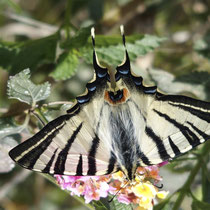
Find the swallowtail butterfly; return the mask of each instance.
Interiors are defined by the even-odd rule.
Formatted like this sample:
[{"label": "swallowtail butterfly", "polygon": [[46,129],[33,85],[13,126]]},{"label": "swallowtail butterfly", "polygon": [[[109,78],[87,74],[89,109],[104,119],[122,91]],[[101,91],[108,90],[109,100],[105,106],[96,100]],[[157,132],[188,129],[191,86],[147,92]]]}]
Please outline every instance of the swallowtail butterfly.
[{"label": "swallowtail butterfly", "polygon": [[158,91],[156,86],[148,87],[143,84],[143,79],[132,72],[130,65],[129,56],[126,48],[124,31],[121,26],[121,30],[125,52],[125,58],[123,63],[116,68],[115,73],[102,66],[101,66],[97,58],[95,47],[95,38],[94,29],[92,29],[93,55],[93,66],[95,71],[93,79],[87,83],[85,92],[77,97],[74,105],[63,115],[50,122],[34,136],[16,147],[9,152],[10,157],[20,165],[25,168],[44,173],[66,175],[103,175],[113,173],[121,169],[129,180],[133,180],[138,166],[145,166],[157,164],[167,160],[171,160],[183,154],[202,143],[210,139],[210,103],[179,95],[166,95]]}]

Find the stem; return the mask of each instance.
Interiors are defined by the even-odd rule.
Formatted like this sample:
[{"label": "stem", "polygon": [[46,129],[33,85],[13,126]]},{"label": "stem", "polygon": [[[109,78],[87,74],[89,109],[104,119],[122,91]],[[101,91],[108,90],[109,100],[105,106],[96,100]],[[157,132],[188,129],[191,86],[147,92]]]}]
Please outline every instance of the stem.
[{"label": "stem", "polygon": [[67,4],[65,14],[65,22],[66,34],[68,40],[70,37],[70,20],[72,8],[72,0],[67,0]]},{"label": "stem", "polygon": [[48,106],[61,105],[68,104],[73,105],[73,102],[67,101],[57,101],[55,102],[51,102],[47,104],[43,104],[43,106]]},{"label": "stem", "polygon": [[[179,192],[178,198],[177,199],[174,205],[172,210],[178,210],[180,207],[185,197],[187,192],[189,191],[190,187],[193,182],[195,178],[195,177],[199,171],[202,166],[203,159],[201,157],[197,162],[193,169],[192,170],[187,180],[180,191]],[[203,157],[209,153],[210,146],[210,142],[207,142],[202,149],[201,156],[203,156]]]},{"label": "stem", "polygon": [[41,117],[45,124],[47,124],[49,122],[45,116],[43,114],[39,108],[36,108],[35,110],[40,117]]}]

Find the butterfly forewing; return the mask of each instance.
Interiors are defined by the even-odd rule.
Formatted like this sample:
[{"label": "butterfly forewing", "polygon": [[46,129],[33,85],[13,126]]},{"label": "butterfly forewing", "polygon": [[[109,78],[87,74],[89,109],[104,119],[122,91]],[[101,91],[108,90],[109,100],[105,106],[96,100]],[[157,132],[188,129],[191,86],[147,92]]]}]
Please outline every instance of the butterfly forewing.
[{"label": "butterfly forewing", "polygon": [[[10,156],[23,167],[37,171],[54,174],[79,175],[99,175],[106,174],[110,167],[114,170],[115,166],[110,164],[111,155],[109,151],[101,141],[91,126],[85,120],[83,111],[81,111],[82,118],[81,120],[80,114],[74,115],[64,115],[47,124],[43,129],[31,138],[10,151]],[[86,119],[88,119],[87,115]]]}]

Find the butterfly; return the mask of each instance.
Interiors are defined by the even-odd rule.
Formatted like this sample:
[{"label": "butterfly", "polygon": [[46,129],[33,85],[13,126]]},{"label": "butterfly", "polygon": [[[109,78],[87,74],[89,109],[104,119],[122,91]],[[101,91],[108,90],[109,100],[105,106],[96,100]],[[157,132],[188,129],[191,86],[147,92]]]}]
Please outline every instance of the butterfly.
[{"label": "butterfly", "polygon": [[94,75],[92,80],[87,83],[85,92],[77,97],[73,106],[63,115],[50,122],[42,129],[32,137],[14,148],[9,153],[10,157],[20,165],[25,168],[40,172],[52,174],[83,176],[84,175],[102,175],[114,173],[120,170],[124,173],[128,180],[134,180],[137,167],[155,165],[175,158],[185,153],[193,148],[210,139],[210,103],[179,95],[166,95],[157,90],[157,86],[152,86],[148,87],[143,84],[143,80],[141,76],[137,76],[131,69],[129,56],[126,47],[124,31],[123,27],[121,27],[122,38],[125,51],[125,57],[123,63],[113,71],[101,65],[98,60],[95,48],[95,36],[94,29],[91,30],[93,46],[93,59]]}]

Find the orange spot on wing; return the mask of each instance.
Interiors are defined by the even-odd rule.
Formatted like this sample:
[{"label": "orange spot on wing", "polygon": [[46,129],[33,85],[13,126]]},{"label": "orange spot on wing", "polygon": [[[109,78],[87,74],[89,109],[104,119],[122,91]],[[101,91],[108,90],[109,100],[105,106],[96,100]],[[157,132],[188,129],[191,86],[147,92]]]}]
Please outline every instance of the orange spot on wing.
[{"label": "orange spot on wing", "polygon": [[128,99],[130,95],[128,90],[125,88],[123,88],[123,94],[122,98],[116,101],[113,101],[110,97],[109,92],[106,90],[104,94],[104,99],[110,104],[115,105],[123,103]]}]

